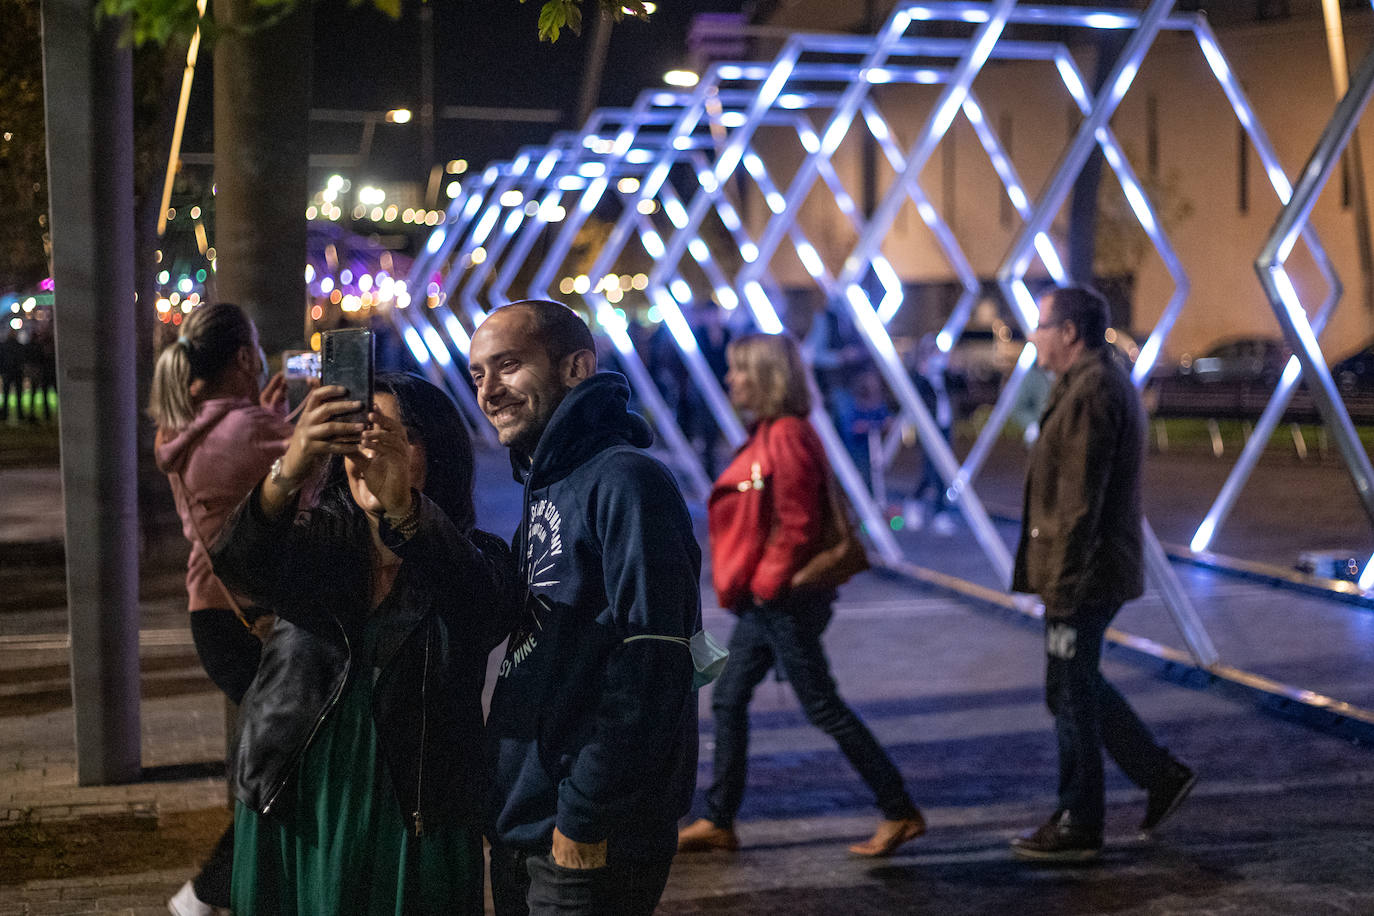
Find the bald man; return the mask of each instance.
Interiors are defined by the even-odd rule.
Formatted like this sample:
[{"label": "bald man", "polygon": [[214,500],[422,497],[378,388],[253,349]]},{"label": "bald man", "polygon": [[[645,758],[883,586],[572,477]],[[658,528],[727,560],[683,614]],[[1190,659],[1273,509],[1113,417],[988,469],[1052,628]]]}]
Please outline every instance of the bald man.
[{"label": "bald man", "polygon": [[514,546],[526,584],[522,623],[511,635],[495,689],[487,728],[496,788],[490,837],[492,888],[497,916],[522,916],[526,913],[651,914],[662,894],[676,847],[677,821],[687,810],[694,790],[698,743],[694,670],[687,642],[701,627],[699,583],[701,557],[684,501],[669,469],[643,451],[654,438],[646,421],[628,410],[629,385],[616,373],[598,372],[592,335],[577,313],[558,303],[533,299],[493,310],[471,338],[470,369],[480,405],[510,453],[514,477],[524,485],[524,512]]}]

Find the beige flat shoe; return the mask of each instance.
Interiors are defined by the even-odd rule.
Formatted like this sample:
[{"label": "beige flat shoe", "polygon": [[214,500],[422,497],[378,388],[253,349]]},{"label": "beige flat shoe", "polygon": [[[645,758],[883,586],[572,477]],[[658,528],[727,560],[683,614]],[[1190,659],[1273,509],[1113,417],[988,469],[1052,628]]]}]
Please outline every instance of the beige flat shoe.
[{"label": "beige flat shoe", "polygon": [[856,856],[870,858],[884,858],[893,854],[898,847],[926,833],[926,824],[919,812],[915,817],[881,821],[872,837],[866,842],[849,847],[849,852]]},{"label": "beige flat shoe", "polygon": [[709,820],[702,818],[681,829],[678,838],[678,852],[696,852],[716,850],[735,851],[739,849],[739,841],[733,829],[719,827]]}]

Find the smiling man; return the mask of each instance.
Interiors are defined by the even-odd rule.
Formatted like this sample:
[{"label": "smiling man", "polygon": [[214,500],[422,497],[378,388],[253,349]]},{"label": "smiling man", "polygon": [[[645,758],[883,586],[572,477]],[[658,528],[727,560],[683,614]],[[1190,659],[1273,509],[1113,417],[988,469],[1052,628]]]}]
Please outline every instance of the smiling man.
[{"label": "smiling man", "polygon": [[1054,717],[1059,753],[1059,807],[1044,825],[1012,841],[1013,852],[1023,858],[1072,861],[1094,858],[1102,847],[1104,812],[1103,746],[1131,780],[1149,792],[1141,831],[1152,831],[1181,804],[1194,784],[1195,775],[1160,746],[1121,695],[1099,673],[1104,631],[1124,602],[1142,594],[1144,583],[1140,481],[1146,419],[1139,397],[1115,349],[1105,339],[1109,314],[1106,302],[1094,289],[1072,286],[1054,291],[1040,302],[1040,324],[1032,336],[1040,367],[1056,376],[1030,457],[1024,494],[1024,513],[1011,589],[1040,595],[1044,603],[1047,704]]},{"label": "smiling man", "polygon": [[578,315],[557,302],[530,300],[493,310],[471,338],[470,369],[481,408],[510,452],[515,477],[525,486],[523,518],[513,546],[525,580],[523,622],[510,637],[493,697],[488,724],[489,753],[496,786],[490,832],[492,893],[498,916],[529,913],[650,914],[663,891],[676,845],[677,820],[687,811],[695,785],[697,724],[692,658],[685,642],[701,627],[699,591],[700,554],[684,502],[671,472],[643,451],[653,440],[647,422],[627,409],[629,389],[622,375],[597,371],[592,335]]}]

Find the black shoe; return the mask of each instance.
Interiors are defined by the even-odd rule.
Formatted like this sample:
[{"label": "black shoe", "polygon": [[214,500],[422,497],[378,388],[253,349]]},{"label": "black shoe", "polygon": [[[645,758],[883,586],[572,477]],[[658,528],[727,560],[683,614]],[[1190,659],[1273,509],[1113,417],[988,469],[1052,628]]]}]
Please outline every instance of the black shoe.
[{"label": "black shoe", "polygon": [[1145,833],[1151,832],[1178,809],[1187,797],[1197,781],[1197,776],[1192,770],[1180,762],[1171,759],[1159,784],[1148,791],[1146,814],[1140,825],[1140,830]]},{"label": "black shoe", "polygon": [[1011,842],[1012,852],[1019,857],[1042,861],[1065,862],[1082,862],[1096,858],[1101,851],[1103,843],[1101,829],[1086,828],[1072,822],[1069,813],[1063,810],[1055,812],[1047,822],[1035,830],[1022,834]]}]

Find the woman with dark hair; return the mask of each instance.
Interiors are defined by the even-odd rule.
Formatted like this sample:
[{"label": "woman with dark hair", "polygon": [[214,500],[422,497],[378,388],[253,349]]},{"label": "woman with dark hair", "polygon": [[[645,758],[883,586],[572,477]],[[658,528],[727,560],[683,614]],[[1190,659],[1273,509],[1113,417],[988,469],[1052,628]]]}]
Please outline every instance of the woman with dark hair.
[{"label": "woman with dark hair", "polygon": [[[226,517],[284,452],[293,428],[283,418],[284,382],[279,375],[262,387],[263,365],[255,327],[240,307],[224,302],[200,306],[185,318],[179,338],[160,353],[155,366],[149,412],[157,424],[155,455],[158,468],[168,476],[185,536],[191,544],[186,577],[192,639],[209,678],[235,703],[240,703],[257,670],[261,641],[272,619],[241,596],[232,595],[213,574],[206,546],[215,540]],[[230,825],[200,872],[169,901],[169,910],[178,916],[209,916],[213,907],[227,907],[234,840]]]},{"label": "woman with dark hair", "polygon": [[795,342],[786,335],[750,334],[728,346],[726,383],[733,406],[750,422],[750,437],[715,483],[709,500],[708,525],[714,582],[720,605],[738,616],[729,644],[729,661],[713,690],[712,704],[716,733],[712,783],[706,795],[707,815],[679,831],[679,852],[739,848],[733,822],[742,802],[747,776],[748,704],[757,685],[775,665],[791,685],[809,721],[832,737],[873,794],[883,817],[871,839],[850,847],[851,854],[880,858],[925,832],[925,821],[906,791],[899,771],[865,725],[839,696],[820,638],[833,613],[834,592],[794,584],[794,577],[822,550],[829,503],[826,488],[833,485],[822,443],[806,419],[812,402],[809,378]]},{"label": "woman with dark hair", "polygon": [[[453,403],[433,385],[412,375],[384,374],[376,378],[374,402],[366,423],[341,418],[361,406],[336,385],[318,388],[307,397],[287,452],[233,516],[212,552],[216,572],[229,584],[273,606],[280,617],[242,710],[242,737],[236,757],[237,826],[232,901],[235,914],[482,913],[482,824],[485,781],[480,700],[487,654],[504,637],[512,563],[502,540],[474,529],[472,450],[466,429]],[[321,470],[325,476],[317,506],[301,510],[296,495]]]}]

